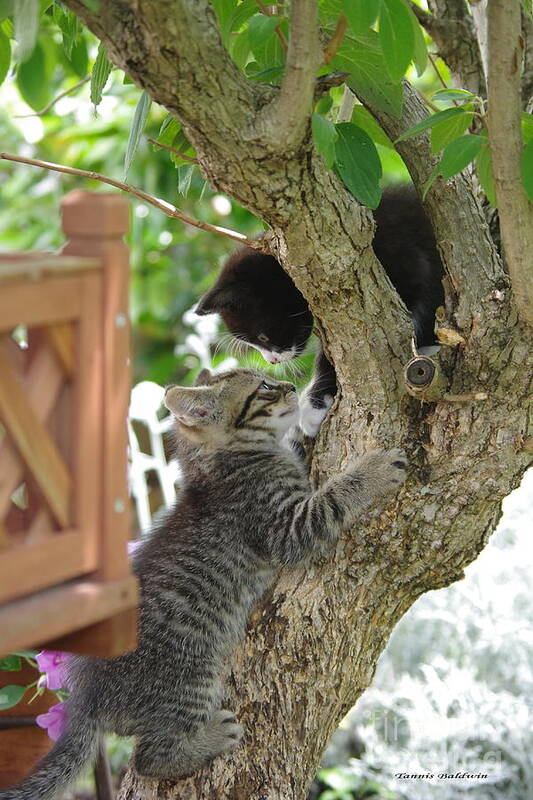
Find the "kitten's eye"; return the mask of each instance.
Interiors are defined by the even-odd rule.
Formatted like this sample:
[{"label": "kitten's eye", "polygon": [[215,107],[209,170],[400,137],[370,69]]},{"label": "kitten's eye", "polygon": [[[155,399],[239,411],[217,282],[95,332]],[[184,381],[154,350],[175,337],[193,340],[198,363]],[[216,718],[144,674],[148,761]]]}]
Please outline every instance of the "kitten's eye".
[{"label": "kitten's eye", "polygon": [[275,390],[276,387],[273,386],[269,384],[265,381],[263,381],[260,387],[260,388],[265,389],[270,391]]},{"label": "kitten's eye", "polygon": [[264,343],[268,343],[269,341],[269,337],[262,333],[258,335],[258,340]]}]

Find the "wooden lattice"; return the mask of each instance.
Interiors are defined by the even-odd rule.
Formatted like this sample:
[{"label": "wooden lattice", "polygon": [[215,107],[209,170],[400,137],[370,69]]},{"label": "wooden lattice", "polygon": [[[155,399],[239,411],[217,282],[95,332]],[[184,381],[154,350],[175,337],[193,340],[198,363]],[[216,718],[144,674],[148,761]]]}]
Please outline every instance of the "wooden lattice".
[{"label": "wooden lattice", "polygon": [[8,255],[0,256],[0,604],[0,651],[33,646],[68,635],[65,648],[111,653],[131,645],[132,613],[123,614],[135,604],[135,585],[127,562],[126,545],[129,529],[126,477],[126,419],[129,384],[127,317],[127,252],[122,240],[127,222],[127,205],[117,196],[74,192],[64,202],[64,227],[71,240],[59,257]]}]

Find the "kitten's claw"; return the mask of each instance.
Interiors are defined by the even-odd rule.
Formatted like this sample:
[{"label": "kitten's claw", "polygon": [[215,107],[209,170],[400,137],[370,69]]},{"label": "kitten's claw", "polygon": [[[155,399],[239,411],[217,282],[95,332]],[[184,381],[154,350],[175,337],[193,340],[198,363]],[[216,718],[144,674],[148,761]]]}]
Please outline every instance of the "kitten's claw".
[{"label": "kitten's claw", "polygon": [[220,748],[219,752],[228,752],[235,749],[238,745],[243,737],[244,733],[243,727],[237,723],[235,715],[229,710],[222,709],[214,713],[209,724],[210,732],[212,736],[216,737]]},{"label": "kitten's claw", "polygon": [[361,474],[369,486],[373,488],[373,493],[378,497],[398,490],[406,480],[408,463],[405,451],[399,448],[394,448],[389,450],[381,449],[370,452],[356,461],[352,468],[355,472]]}]

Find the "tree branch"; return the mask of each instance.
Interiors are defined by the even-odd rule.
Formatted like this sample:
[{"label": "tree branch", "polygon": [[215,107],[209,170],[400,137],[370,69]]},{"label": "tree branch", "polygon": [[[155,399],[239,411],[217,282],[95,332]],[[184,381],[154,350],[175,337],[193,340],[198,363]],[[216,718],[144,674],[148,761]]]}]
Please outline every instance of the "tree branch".
[{"label": "tree branch", "polygon": [[485,75],[482,58],[471,15],[466,0],[429,0],[429,4],[432,14],[426,14],[415,11],[418,19],[437,45],[441,58],[446,62],[452,73],[455,84],[471,91],[475,94],[484,97],[486,93]]},{"label": "tree branch", "polygon": [[523,45],[521,38],[521,9],[519,0],[491,0],[488,6],[488,112],[487,121],[489,132],[495,188],[498,205],[502,238],[513,289],[516,306],[522,320],[533,327],[533,272],[531,268],[533,249],[533,205],[529,202],[521,181],[520,162],[522,152],[520,86]]},{"label": "tree branch", "polygon": [[[500,286],[505,279],[496,249],[490,237],[484,214],[475,195],[470,177],[465,173],[445,182],[438,178],[427,194],[424,203],[425,208],[432,223],[438,245],[453,287],[455,298],[455,322],[461,328],[468,330],[473,323],[474,317],[481,313],[484,305],[496,286]],[[425,132],[397,143],[396,148],[402,157],[418,190],[422,194],[426,183],[438,159],[431,153],[429,133]],[[404,80],[405,101],[403,117],[398,119],[366,104],[374,117],[393,141],[415,124],[427,116],[422,100],[410,84]],[[475,241],[471,237],[472,226],[479,231]],[[459,248],[454,245],[457,240],[466,243]]]},{"label": "tree branch", "polygon": [[342,12],[339,16],[335,30],[324,51],[324,63],[329,64],[334,57],[341,43],[346,31],[348,23],[346,15]]},{"label": "tree branch", "polygon": [[86,83],[90,81],[92,75],[86,75],[86,76],[73,85],[63,91],[54,98],[44,107],[38,111],[22,115],[14,115],[14,118],[19,119],[27,118],[35,116],[42,116],[48,112],[58,101],[71,94]]},{"label": "tree branch", "polygon": [[0,151],[0,159],[31,165],[58,172],[74,175],[101,182],[112,186],[132,195],[162,211],[165,215],[179,220],[187,224],[205,231],[217,234],[256,249],[265,249],[260,239],[250,239],[243,234],[190,217],[171,204],[153,196],[136,187],[121,182],[95,172],[70,167],[40,160],[28,158]]},{"label": "tree branch", "polygon": [[291,25],[286,68],[279,93],[260,113],[252,129],[259,140],[277,151],[281,150],[285,152],[299,146],[305,137],[311,112],[315,88],[316,72],[321,63],[322,55],[319,45],[318,28],[318,10],[316,0],[293,0],[291,8]]}]

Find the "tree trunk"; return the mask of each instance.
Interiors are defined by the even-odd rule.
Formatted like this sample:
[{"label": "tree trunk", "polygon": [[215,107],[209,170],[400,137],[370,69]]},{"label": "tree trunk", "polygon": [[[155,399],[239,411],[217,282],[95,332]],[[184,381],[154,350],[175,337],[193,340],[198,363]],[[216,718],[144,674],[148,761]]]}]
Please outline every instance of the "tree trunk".
[{"label": "tree trunk", "polygon": [[[372,220],[312,150],[307,123],[299,142],[272,141],[267,118],[286,88],[251,86],[233,65],[221,45],[211,7],[206,0],[109,0],[95,16],[78,0],[66,1],[107,45],[114,60],[181,120],[197,151],[202,170],[214,187],[227,192],[270,224],[269,244],[310,304],[338,376],[339,394],[313,449],[312,476],[319,483],[339,469],[352,454],[377,446],[404,446],[411,463],[409,482],[387,506],[369,512],[356,528],[340,538],[335,552],[307,569],[287,570],[252,615],[246,640],[235,656],[227,686],[227,703],[247,730],[243,746],[230,757],[218,758],[201,772],[177,783],[146,781],[128,772],[119,799],[157,797],[161,800],[304,800],[322,752],[340,720],[372,680],[376,662],[398,620],[423,592],[455,582],[484,546],[499,519],[501,501],[518,483],[531,458],[533,443],[527,408],[532,366],[527,364],[530,336],[520,323],[506,276],[467,177],[435,184],[426,201],[447,270],[445,328],[459,334],[457,346],[443,348],[437,359],[448,388],[428,403],[407,394],[402,368],[411,357],[409,317],[371,250]],[[418,187],[431,169],[425,136],[407,142],[404,157]],[[313,0],[292,0],[295,8],[314,14]],[[313,45],[313,26],[301,34]],[[414,106],[408,103],[403,129]],[[386,129],[391,120],[379,119]]]}]

